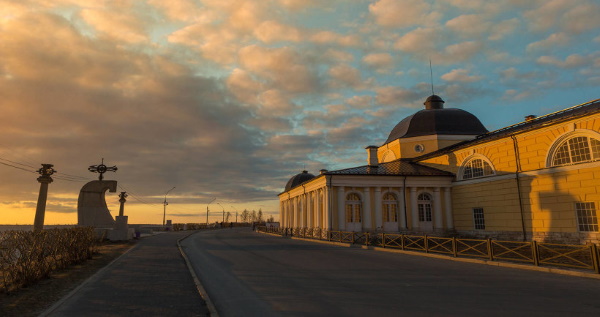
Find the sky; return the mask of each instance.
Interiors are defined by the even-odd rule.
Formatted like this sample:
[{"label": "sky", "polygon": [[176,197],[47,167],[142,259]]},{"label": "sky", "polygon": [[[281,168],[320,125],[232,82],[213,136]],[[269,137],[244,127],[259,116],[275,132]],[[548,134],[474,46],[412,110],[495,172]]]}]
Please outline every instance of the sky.
[{"label": "sky", "polygon": [[403,118],[419,110],[432,89],[446,101],[445,107],[463,109],[476,115],[490,131],[523,121],[526,114],[541,115],[600,98],[600,2],[596,0],[327,0],[117,0],[0,0],[0,224],[33,224],[39,188],[35,171],[44,163],[54,164],[57,173],[49,187],[45,224],[76,224],[77,198],[82,185],[98,177],[86,169],[102,161],[119,169],[104,176],[119,182],[117,193],[107,193],[107,202],[113,215],[118,214],[118,191],[130,194],[124,209],[130,223],[162,223],[166,191],[176,186],[167,196],[166,218],[179,223],[205,222],[207,205],[211,222],[222,219],[223,212],[254,210],[278,217],[278,197],[289,178],[305,169],[316,175],[320,169],[332,170],[366,164],[366,145],[382,145],[392,128]]}]

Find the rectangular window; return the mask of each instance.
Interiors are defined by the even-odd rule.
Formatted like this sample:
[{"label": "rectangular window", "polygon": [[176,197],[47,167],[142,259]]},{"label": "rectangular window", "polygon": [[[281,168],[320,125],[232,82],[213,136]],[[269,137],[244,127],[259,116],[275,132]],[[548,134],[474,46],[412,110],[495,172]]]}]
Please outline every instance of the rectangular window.
[{"label": "rectangular window", "polygon": [[598,231],[599,226],[598,225],[598,219],[596,214],[595,203],[593,202],[577,202],[576,205],[576,210],[578,226],[579,231],[586,232],[593,232]]},{"label": "rectangular window", "polygon": [[473,216],[474,228],[477,230],[483,230],[485,229],[485,225],[484,214],[483,208],[473,208]]}]

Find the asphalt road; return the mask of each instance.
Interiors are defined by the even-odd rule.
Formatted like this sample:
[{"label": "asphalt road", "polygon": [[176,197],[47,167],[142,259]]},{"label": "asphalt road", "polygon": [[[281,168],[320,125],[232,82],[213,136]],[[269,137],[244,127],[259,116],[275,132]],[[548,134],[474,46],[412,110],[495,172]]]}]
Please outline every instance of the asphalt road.
[{"label": "asphalt road", "polygon": [[198,232],[181,243],[196,272],[221,316],[600,316],[600,280],[437,259],[410,255],[336,246],[290,239],[255,233],[245,228]]}]

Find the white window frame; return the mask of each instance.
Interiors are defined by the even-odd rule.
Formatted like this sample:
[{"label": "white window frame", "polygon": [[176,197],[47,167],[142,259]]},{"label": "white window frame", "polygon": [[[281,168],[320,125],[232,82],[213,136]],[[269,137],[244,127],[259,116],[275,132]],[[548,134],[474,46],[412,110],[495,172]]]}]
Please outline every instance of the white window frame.
[{"label": "white window frame", "polygon": [[[383,193],[382,198],[382,210],[383,222],[398,222],[398,215],[399,207],[398,198],[397,194],[388,191],[388,192]],[[385,199],[387,195],[390,195],[395,198],[392,200],[387,200]],[[393,211],[389,210],[391,206],[394,206]],[[394,217],[390,217],[390,216],[393,212]]]},{"label": "white window frame", "polygon": [[[349,192],[351,193],[346,194],[345,207],[345,215],[346,223],[362,223],[362,197],[359,193],[353,192]],[[355,195],[359,200],[350,200],[349,197]]]},{"label": "white window frame", "polygon": [[575,207],[577,226],[577,230],[580,232],[599,232],[599,227],[597,213],[595,202],[576,202]]},{"label": "white window frame", "polygon": [[486,229],[485,224],[485,217],[484,208],[480,207],[474,207],[476,208],[472,208],[473,221],[473,225],[475,230],[484,230]]},{"label": "white window frame", "polygon": [[[572,165],[592,162],[600,160],[600,155],[594,156],[591,150],[591,143],[590,138],[600,141],[600,133],[590,130],[582,129],[578,129],[564,134],[555,139],[550,148],[547,154],[546,161],[546,167],[553,167],[568,166]],[[555,165],[554,160],[556,154],[563,144],[576,137],[584,137],[588,138],[588,146],[590,146],[590,155],[592,155],[590,160],[575,162],[570,162],[565,164]],[[569,154],[570,158],[571,156],[570,152]]]},{"label": "white window frame", "polygon": [[[475,179],[492,176],[496,175],[496,170],[494,166],[490,160],[486,156],[479,154],[474,154],[464,159],[459,169],[457,176],[458,180],[468,180]],[[480,176],[465,178],[464,175],[466,170],[469,166],[474,160],[481,160],[489,165],[491,170],[490,174],[485,174],[485,167],[484,170],[484,175]]]}]

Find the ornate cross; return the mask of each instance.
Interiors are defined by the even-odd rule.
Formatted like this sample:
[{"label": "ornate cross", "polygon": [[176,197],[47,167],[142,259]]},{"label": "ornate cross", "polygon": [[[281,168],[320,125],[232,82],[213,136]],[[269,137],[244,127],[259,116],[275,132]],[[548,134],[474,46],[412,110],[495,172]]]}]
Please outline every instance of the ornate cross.
[{"label": "ornate cross", "polygon": [[119,169],[115,166],[109,167],[104,164],[103,161],[103,157],[100,165],[95,165],[89,166],[88,170],[91,172],[97,173],[101,174],[99,176],[99,180],[102,181],[103,179],[103,173],[110,171],[115,172]]}]

